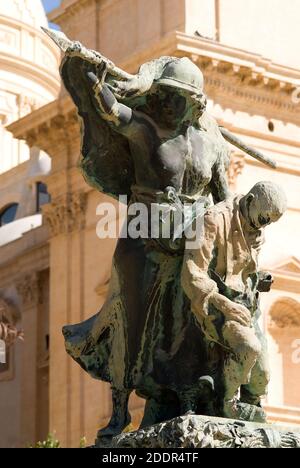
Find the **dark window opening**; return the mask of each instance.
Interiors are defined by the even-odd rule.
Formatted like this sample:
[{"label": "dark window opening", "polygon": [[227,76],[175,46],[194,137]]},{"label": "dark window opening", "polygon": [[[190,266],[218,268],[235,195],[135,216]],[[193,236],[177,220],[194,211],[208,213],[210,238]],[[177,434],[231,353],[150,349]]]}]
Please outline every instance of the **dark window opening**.
[{"label": "dark window opening", "polygon": [[274,132],[275,128],[275,126],[273,122],[271,121],[269,121],[268,126],[268,128],[270,132]]},{"label": "dark window opening", "polygon": [[41,182],[38,182],[36,185],[36,189],[37,197],[36,206],[37,212],[40,212],[42,206],[51,202],[51,198],[49,193],[48,192],[47,185]]},{"label": "dark window opening", "polygon": [[14,203],[5,208],[0,214],[0,227],[1,227],[8,224],[13,222],[15,220],[18,207],[18,203]]},{"label": "dark window opening", "polygon": [[46,350],[49,351],[50,345],[50,338],[48,333],[45,337],[46,345]]}]

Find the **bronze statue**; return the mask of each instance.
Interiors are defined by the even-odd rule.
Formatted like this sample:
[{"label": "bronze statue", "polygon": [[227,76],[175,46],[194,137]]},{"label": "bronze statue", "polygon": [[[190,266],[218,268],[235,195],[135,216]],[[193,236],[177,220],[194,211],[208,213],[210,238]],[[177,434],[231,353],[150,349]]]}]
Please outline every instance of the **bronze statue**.
[{"label": "bronze statue", "polygon": [[[266,395],[269,376],[265,339],[258,325],[259,312],[259,292],[268,291],[272,282],[270,275],[258,272],[257,257],[263,241],[263,231],[266,226],[278,220],[284,213],[287,207],[286,198],[281,188],[271,182],[260,182],[255,185],[247,195],[234,197],[207,210],[204,216],[204,233],[198,249],[186,250],[184,265],[182,273],[182,282],[185,292],[191,300],[191,307],[208,342],[216,345],[224,350],[223,370],[221,374],[222,386],[218,396],[222,415],[232,419],[249,419],[250,413],[252,420],[265,422],[265,416],[260,404],[261,398]],[[238,401],[237,394],[241,388],[241,397]]]},{"label": "bronze statue", "polygon": [[[129,210],[133,203],[142,203],[149,208],[154,205],[167,205],[172,212],[181,210],[185,203],[206,209],[231,197],[227,180],[230,151],[224,138],[274,168],[275,163],[254,149],[249,148],[224,129],[220,129],[215,121],[207,112],[201,70],[187,58],[163,57],[144,64],[136,75],[130,75],[96,52],[87,49],[78,42],[71,42],[61,33],[45,30],[65,53],[61,68],[62,79],[77,107],[82,124],[82,154],[80,166],[86,181],[98,190],[117,198],[121,195],[129,196]],[[191,310],[191,302],[181,286],[181,274],[185,245],[185,238],[176,237],[177,227],[175,222],[168,239],[161,235],[119,239],[113,260],[111,283],[107,300],[98,314],[81,324],[64,327],[67,352],[94,378],[109,382],[112,386],[113,412],[110,424],[99,432],[99,436],[112,436],[119,433],[129,424],[128,397],[133,390],[147,401],[142,426],[157,423],[192,410],[206,414],[217,411],[213,404],[214,380],[210,375],[210,355],[202,329]],[[198,210],[191,209],[187,227],[192,226],[199,216]],[[160,218],[161,228],[165,219]]]}]

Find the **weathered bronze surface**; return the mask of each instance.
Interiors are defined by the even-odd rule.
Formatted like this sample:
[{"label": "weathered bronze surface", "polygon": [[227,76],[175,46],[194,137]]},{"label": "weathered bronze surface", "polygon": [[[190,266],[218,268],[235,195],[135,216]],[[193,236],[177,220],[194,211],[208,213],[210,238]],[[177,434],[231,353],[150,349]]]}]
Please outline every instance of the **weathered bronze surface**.
[{"label": "weathered bronze surface", "polygon": [[[272,425],[243,422],[220,418],[189,415],[173,419],[173,420],[134,432],[123,434],[114,438],[110,442],[109,447],[114,448],[148,448],[153,449],[166,448],[173,449],[177,448],[186,449],[209,449],[214,448],[229,449],[236,448],[240,449],[277,448],[300,448],[300,432],[295,427],[291,432],[291,428]],[[98,443],[98,448],[105,447],[103,440]],[[196,460],[199,460],[200,454],[195,452]],[[181,452],[183,457],[185,452]]]},{"label": "weathered bronze surface", "polygon": [[[246,196],[237,196],[218,204],[207,210],[204,216],[204,232],[197,249],[186,250],[182,273],[182,282],[184,290],[191,301],[191,308],[197,319],[208,343],[223,352],[217,364],[217,374],[213,376],[216,384],[217,410],[223,417],[264,422],[265,418],[261,405],[261,398],[266,395],[269,381],[269,371],[265,338],[259,327],[258,320],[261,314],[259,305],[260,293],[270,289],[273,280],[269,273],[258,271],[258,255],[264,240],[263,231],[266,226],[278,220],[286,211],[286,198],[281,188],[271,182],[261,182],[256,184]],[[240,399],[236,398],[240,389]],[[215,374],[212,367],[210,375]]]},{"label": "weathered bronze surface", "polygon": [[265,418],[260,401],[266,390],[268,379],[267,356],[264,337],[258,326],[260,292],[269,290],[272,282],[270,275],[257,271],[257,260],[264,227],[280,218],[286,207],[285,197],[280,188],[270,183],[259,183],[245,196],[233,197],[228,188],[227,171],[230,159],[230,150],[222,134],[230,141],[261,161],[274,167],[275,163],[219,127],[207,111],[202,72],[188,58],[162,57],[142,65],[137,75],[128,75],[98,53],[70,41],[61,33],[46,31],[65,53],[61,68],[62,79],[77,107],[82,124],[82,152],[80,167],[87,182],[98,190],[114,197],[127,194],[130,206],[134,203],[142,203],[147,207],[164,204],[173,212],[182,210],[186,202],[193,204],[183,233],[201,218],[204,229],[196,247],[190,248],[184,238],[177,237],[178,227],[174,222],[169,237],[120,238],[113,259],[111,284],[107,300],[99,313],[82,324],[64,326],[67,352],[93,377],[111,383],[113,399],[113,413],[109,426],[99,431],[99,437],[118,435],[129,424],[128,399],[133,390],[147,401],[141,427],[152,425],[189,413],[228,417],[259,422]]}]

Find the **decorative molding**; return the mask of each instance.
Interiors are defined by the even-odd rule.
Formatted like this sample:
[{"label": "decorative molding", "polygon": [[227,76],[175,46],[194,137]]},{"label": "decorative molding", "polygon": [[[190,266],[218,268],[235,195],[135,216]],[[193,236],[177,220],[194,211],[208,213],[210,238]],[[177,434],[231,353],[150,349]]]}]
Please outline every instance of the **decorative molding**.
[{"label": "decorative molding", "polygon": [[206,86],[206,92],[209,98],[211,98],[218,104],[228,106],[228,101],[235,100],[234,108],[246,112],[251,110],[257,114],[265,116],[269,118],[273,118],[275,109],[277,111],[276,118],[279,120],[288,121],[300,125],[300,119],[299,104],[298,106],[293,103],[291,95],[296,86],[289,88],[289,93],[284,94],[274,88],[271,89],[267,88],[253,88],[247,84],[240,83],[238,75],[236,77],[226,76],[216,70],[214,73],[204,73]]},{"label": "decorative molding", "polygon": [[217,418],[208,416],[186,415],[133,432],[124,433],[108,441],[104,441],[105,438],[99,438],[96,442],[96,448],[148,448],[152,449],[167,448],[172,449],[189,448],[193,449],[212,448],[300,448],[300,433],[297,428],[291,429],[274,425],[260,424],[255,424],[243,421],[237,421],[221,418]]},{"label": "decorative molding", "polygon": [[65,5],[63,4],[48,14],[48,17],[50,21],[60,25],[60,23],[63,23],[74,15],[75,15],[82,12],[86,13],[86,4],[91,2],[89,1],[91,0],[74,0]]},{"label": "decorative molding", "polygon": [[71,112],[66,115],[59,113],[52,118],[34,128],[24,135],[27,142],[30,147],[36,146],[47,152],[50,156],[55,157],[58,148],[63,147],[68,150],[70,144],[73,142],[75,137],[80,135],[80,128],[79,121],[75,107]]},{"label": "decorative molding", "polygon": [[268,417],[268,420],[270,423],[294,425],[296,424],[300,426],[300,407],[280,406],[274,406],[264,405],[264,409],[267,413]]},{"label": "decorative molding", "polygon": [[233,190],[236,188],[237,180],[238,176],[242,174],[244,168],[246,163],[246,159],[245,154],[240,153],[232,151],[234,152],[231,153],[230,164],[228,170],[228,181],[231,189]]},{"label": "decorative molding", "polygon": [[275,289],[282,290],[286,292],[290,292],[298,294],[300,290],[300,263],[298,259],[294,257],[289,257],[278,264],[273,265],[269,265],[268,268],[272,273],[274,277],[274,283],[273,288]]},{"label": "decorative molding", "polygon": [[[233,107],[237,110],[263,115],[268,118],[272,117],[300,125],[300,106],[292,103],[292,93],[295,88],[300,85],[300,75],[299,70],[278,65],[258,55],[225,46],[214,41],[192,36],[182,33],[175,32],[162,39],[151,48],[133,55],[119,66],[129,71],[135,70],[137,63],[141,63],[159,55],[166,55],[189,56],[204,72],[206,85],[205,90],[208,96],[218,104]],[[67,145],[74,140],[74,135],[79,135],[79,122],[75,108],[69,96],[65,96],[47,105],[21,120],[9,125],[8,130],[12,132],[17,139],[25,139],[30,146],[38,146],[52,156],[55,156],[59,144]]]},{"label": "decorative molding", "polygon": [[300,73],[298,69],[284,66],[274,63],[265,57],[228,46],[210,39],[201,38],[177,31],[158,41],[146,50],[132,55],[119,64],[121,68],[131,72],[136,70],[136,65],[161,55],[174,55],[180,57],[187,56],[199,66],[203,72],[205,80],[205,93],[219,105],[265,116],[269,118],[275,118],[300,125],[300,106],[292,102],[292,94],[296,88],[300,86]]},{"label": "decorative molding", "polygon": [[271,308],[269,315],[270,319],[269,329],[283,329],[300,328],[300,303],[294,299],[288,298],[283,298],[276,301]]},{"label": "decorative molding", "polygon": [[85,214],[87,199],[87,194],[84,192],[76,192],[71,194],[67,194],[54,200],[51,204],[45,205],[42,209],[43,214],[46,224],[50,227],[51,236],[56,236],[60,234],[65,234],[84,229],[85,225]]},{"label": "decorative molding", "polygon": [[34,306],[38,304],[40,300],[40,288],[38,276],[37,272],[33,272],[22,277],[17,281],[16,288],[19,295],[22,301],[23,307],[27,308]]},{"label": "decorative molding", "polygon": [[298,276],[300,281],[300,261],[295,257],[290,257],[285,260],[285,261],[278,264],[272,268],[272,271],[277,272],[283,274],[294,276]]},{"label": "decorative molding", "polygon": [[[60,79],[58,69],[61,57],[58,47],[40,29],[16,19],[5,16],[1,16],[0,35],[0,53],[1,69],[9,68],[10,72],[14,72],[19,76],[25,76],[33,81],[33,83],[38,83],[51,94],[54,99],[58,95],[60,90]],[[43,59],[45,52],[51,57],[50,62],[45,63]],[[34,87],[31,87],[31,91],[34,92]],[[38,93],[39,97],[42,94]]]},{"label": "decorative molding", "polygon": [[[26,17],[30,17],[32,19],[31,20],[30,24],[34,25],[36,19],[37,19],[31,7],[30,9],[28,2],[26,1],[15,0],[11,0],[11,3],[17,8],[19,15],[19,19],[22,21],[26,22]],[[15,11],[13,7],[11,7],[11,13],[15,15]]]},{"label": "decorative molding", "polygon": [[285,265],[285,269],[286,273],[297,274],[295,275],[300,275],[300,263],[292,260],[290,262]]},{"label": "decorative molding", "polygon": [[[169,33],[166,38],[161,38],[151,47],[130,56],[117,65],[133,73],[137,65],[161,55],[189,56],[203,71],[206,79],[206,93],[215,99],[215,91],[219,89],[221,94],[230,100],[233,94],[240,102],[243,98],[262,106],[281,107],[288,111],[288,116],[292,117],[295,113],[300,121],[300,106],[292,103],[291,96],[296,87],[300,85],[300,73],[298,69],[283,66],[275,63],[259,55],[233,48],[212,40],[189,35],[181,32]],[[56,13],[60,10],[64,12],[65,8],[60,8]],[[21,136],[14,135],[18,138]]]},{"label": "decorative molding", "polygon": [[41,107],[41,105],[37,100],[35,97],[30,97],[23,94],[18,95],[18,104],[20,116],[21,118],[29,114],[40,107]]},{"label": "decorative molding", "polygon": [[1,25],[0,32],[0,43],[3,44],[7,47],[14,48],[16,48],[18,36],[16,31],[6,29],[2,26]]}]

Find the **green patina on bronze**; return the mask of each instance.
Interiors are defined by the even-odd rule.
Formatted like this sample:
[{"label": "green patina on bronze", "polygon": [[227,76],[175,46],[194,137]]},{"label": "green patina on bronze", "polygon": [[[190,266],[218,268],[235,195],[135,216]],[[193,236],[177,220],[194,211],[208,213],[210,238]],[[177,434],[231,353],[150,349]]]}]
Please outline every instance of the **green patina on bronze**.
[{"label": "green patina on bronze", "polygon": [[[87,182],[98,190],[111,196],[128,195],[129,206],[134,202],[181,207],[187,201],[201,205],[207,210],[204,219],[204,242],[190,252],[183,241],[174,241],[174,230],[169,238],[119,239],[113,260],[111,284],[106,302],[99,313],[83,323],[64,327],[67,352],[93,377],[110,383],[112,388],[113,412],[110,424],[99,432],[99,437],[117,435],[129,424],[128,400],[132,390],[145,399],[146,405],[142,427],[168,420],[190,412],[215,416],[226,416],[249,420],[263,420],[264,416],[259,401],[266,389],[267,370],[261,363],[266,357],[264,339],[258,327],[260,291],[268,290],[272,280],[256,271],[257,238],[265,225],[279,218],[283,213],[285,206],[282,193],[275,185],[262,184],[256,187],[245,197],[233,198],[228,188],[227,175],[230,151],[224,138],[240,146],[251,155],[271,165],[272,161],[238,141],[229,133],[221,129],[207,111],[201,71],[187,58],[163,57],[144,64],[136,75],[127,74],[96,52],[87,50],[81,44],[70,42],[62,33],[48,32],[65,53],[61,68],[62,79],[77,107],[82,124],[82,152],[80,167]],[[237,231],[238,240],[232,237],[233,231]],[[239,356],[239,341],[244,346]],[[191,225],[197,215],[191,214]],[[232,279],[236,277],[240,278],[236,285]],[[237,393],[241,386],[241,402]]]}]

